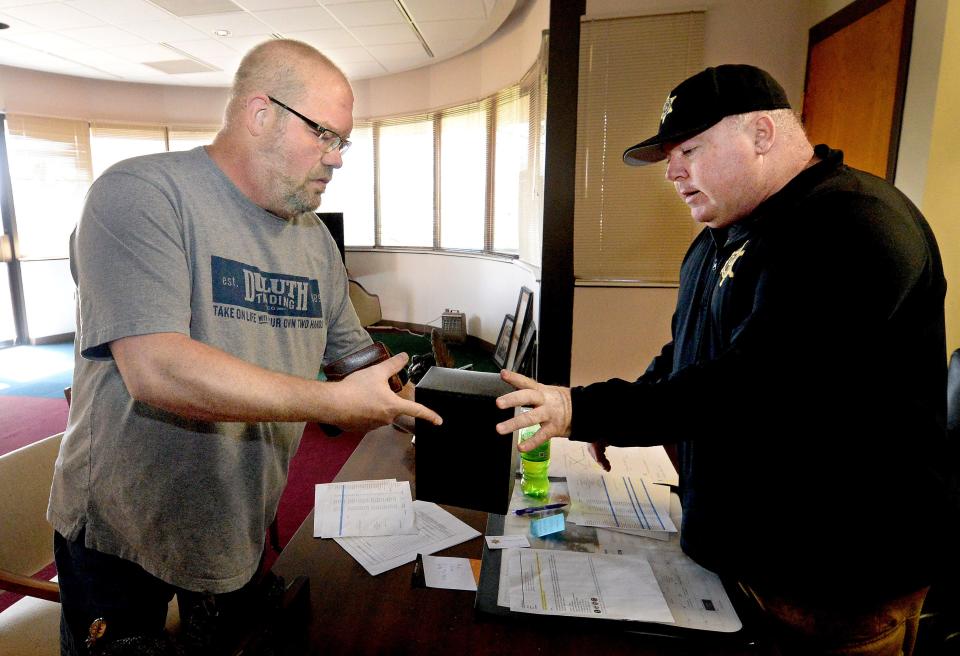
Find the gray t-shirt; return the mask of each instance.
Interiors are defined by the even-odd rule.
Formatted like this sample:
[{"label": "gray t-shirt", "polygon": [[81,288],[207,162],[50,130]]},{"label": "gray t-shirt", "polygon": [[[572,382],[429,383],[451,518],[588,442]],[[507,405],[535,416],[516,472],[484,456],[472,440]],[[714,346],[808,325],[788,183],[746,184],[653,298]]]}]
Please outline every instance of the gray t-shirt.
[{"label": "gray t-shirt", "polygon": [[161,332],[181,333],[262,367],[314,380],[322,365],[371,343],[350,305],[346,275],[334,240],[311,212],[286,222],[250,202],[200,148],[185,152],[154,155],[126,160],[109,169],[91,187],[77,233],[79,351],[74,377],[72,406],[53,481],[48,517],[56,531],[73,540],[85,526],[86,546],[136,562],[159,579],[189,590],[220,594],[240,588],[255,574],[267,528],[273,517],[305,424],[192,421],[132,400],[110,354],[109,343],[122,337]]}]

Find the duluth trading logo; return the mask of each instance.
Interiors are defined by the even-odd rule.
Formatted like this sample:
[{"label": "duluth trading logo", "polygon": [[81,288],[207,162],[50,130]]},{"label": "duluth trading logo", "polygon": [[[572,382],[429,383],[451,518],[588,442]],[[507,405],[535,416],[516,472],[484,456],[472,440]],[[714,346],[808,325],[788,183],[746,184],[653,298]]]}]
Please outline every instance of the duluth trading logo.
[{"label": "duluth trading logo", "polygon": [[319,297],[319,281],[303,277],[279,273],[265,272],[254,266],[216,256],[211,256],[212,293],[215,313],[219,316],[282,328],[319,328],[323,326],[323,315]]}]

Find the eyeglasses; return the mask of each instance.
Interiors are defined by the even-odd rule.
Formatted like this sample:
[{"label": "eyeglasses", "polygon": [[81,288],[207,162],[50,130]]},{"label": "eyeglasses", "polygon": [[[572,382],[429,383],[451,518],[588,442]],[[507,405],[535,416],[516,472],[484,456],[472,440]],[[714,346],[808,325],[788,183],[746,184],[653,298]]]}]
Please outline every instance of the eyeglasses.
[{"label": "eyeglasses", "polygon": [[315,132],[324,153],[328,153],[336,149],[342,154],[347,151],[351,144],[349,140],[345,139],[335,132],[306,117],[302,114],[283,103],[270,96],[267,96],[270,101],[278,105],[291,113],[303,121]]}]

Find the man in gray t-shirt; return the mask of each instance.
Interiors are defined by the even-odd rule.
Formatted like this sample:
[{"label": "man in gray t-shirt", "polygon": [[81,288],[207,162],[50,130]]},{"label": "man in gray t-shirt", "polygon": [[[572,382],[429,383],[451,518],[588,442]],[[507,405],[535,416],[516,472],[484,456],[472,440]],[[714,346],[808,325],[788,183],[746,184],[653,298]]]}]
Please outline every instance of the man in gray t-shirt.
[{"label": "man in gray t-shirt", "polygon": [[257,571],[266,529],[273,518],[306,420],[360,431],[388,423],[401,413],[439,422],[435,413],[390,391],[387,380],[407,363],[405,354],[356,373],[335,384],[315,380],[321,366],[371,343],[348,298],[346,275],[333,240],[313,214],[348,142],[353,99],[347,80],[325,57],[305,44],[278,39],[256,47],[240,63],[221,132],[210,147],[125,160],[109,169],[92,186],[77,231],[75,261],[78,284],[78,354],[69,422],[56,468],[47,517],[55,528],[63,610],[63,653],[88,653],[84,642],[91,622],[102,617],[108,626],[104,639],[162,632],[166,601],[178,590],[219,596],[245,587]]}]

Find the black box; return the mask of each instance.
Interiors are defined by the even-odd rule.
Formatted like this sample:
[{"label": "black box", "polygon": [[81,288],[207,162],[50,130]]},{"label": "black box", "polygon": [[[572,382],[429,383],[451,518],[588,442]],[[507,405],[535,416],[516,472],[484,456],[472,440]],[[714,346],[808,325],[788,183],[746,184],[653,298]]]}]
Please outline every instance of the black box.
[{"label": "black box", "polygon": [[497,374],[439,367],[432,367],[416,386],[415,400],[436,412],[444,419],[441,427],[417,418],[415,432],[416,499],[505,515],[513,492],[517,462],[516,434],[501,435],[496,432],[496,424],[514,417],[515,409],[499,409],[495,403],[496,398],[514,389]]}]

